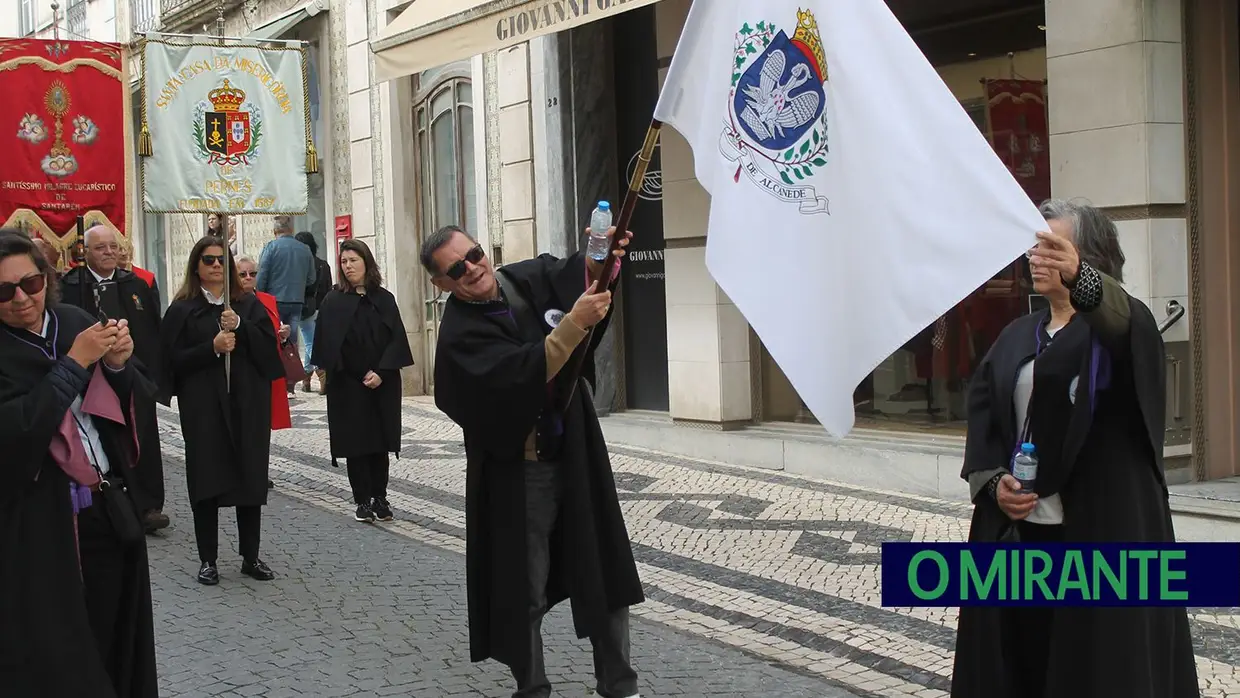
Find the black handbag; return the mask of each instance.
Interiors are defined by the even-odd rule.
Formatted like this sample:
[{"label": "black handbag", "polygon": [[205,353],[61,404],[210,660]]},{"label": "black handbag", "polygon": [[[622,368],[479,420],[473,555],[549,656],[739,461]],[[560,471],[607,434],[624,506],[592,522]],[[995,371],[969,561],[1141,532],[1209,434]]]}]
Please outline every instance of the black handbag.
[{"label": "black handbag", "polygon": [[133,546],[144,540],[144,531],[138,517],[137,509],[123,480],[117,479],[110,479],[106,476],[101,476],[98,495],[102,498],[105,512],[119,541],[126,547]]}]

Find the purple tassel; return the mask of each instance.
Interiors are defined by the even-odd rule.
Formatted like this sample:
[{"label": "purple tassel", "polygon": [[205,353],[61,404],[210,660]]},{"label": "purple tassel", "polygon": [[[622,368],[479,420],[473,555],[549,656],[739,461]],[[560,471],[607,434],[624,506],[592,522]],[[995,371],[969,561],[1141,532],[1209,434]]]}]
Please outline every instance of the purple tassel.
[{"label": "purple tassel", "polygon": [[87,487],[82,486],[75,482],[71,482],[71,500],[73,504],[73,510],[75,515],[87,508],[91,507],[93,502],[91,490]]}]

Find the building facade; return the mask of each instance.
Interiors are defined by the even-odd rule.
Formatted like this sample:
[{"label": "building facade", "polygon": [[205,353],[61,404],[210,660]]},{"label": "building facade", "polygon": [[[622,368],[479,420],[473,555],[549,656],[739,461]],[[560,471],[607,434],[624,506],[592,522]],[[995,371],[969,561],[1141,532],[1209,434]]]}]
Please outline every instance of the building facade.
[{"label": "building facade", "polygon": [[29,37],[48,39],[58,36],[66,40],[116,41],[118,36],[117,15],[118,0],[14,0],[11,4],[15,11],[6,11],[0,18],[0,37]]},{"label": "building facade", "polygon": [[[1105,209],[1118,224],[1125,256],[1124,285],[1160,319],[1166,318],[1168,395],[1166,456],[1174,480],[1219,478],[1240,472],[1240,374],[1240,219],[1234,200],[1240,60],[1236,0],[1202,3],[1186,0],[1040,0],[917,2],[887,1],[1035,202],[1050,195],[1083,200]],[[412,248],[420,237],[445,222],[466,222],[501,264],[545,252],[561,254],[578,249],[590,210],[599,199],[621,200],[691,1],[590,0],[588,19],[575,2],[472,2],[468,8],[433,0],[386,8],[386,16],[349,40],[367,41],[382,82],[369,87],[392,124],[377,134],[389,159],[376,168],[391,184],[389,215],[399,232],[395,244]],[[708,197],[693,176],[692,155],[680,134],[666,128],[631,225],[635,235],[613,326],[604,342],[597,400],[603,410],[650,416],[681,429],[727,433],[813,420],[745,320],[714,283],[705,267]],[[1022,266],[1016,262],[882,364],[856,391],[859,442],[889,451],[922,441],[956,448],[963,433],[963,394],[972,371],[1003,324],[1038,305]],[[424,308],[420,379],[429,392],[437,302],[412,256],[398,260],[402,306]],[[423,131],[427,98],[447,80],[468,81],[473,132],[458,118],[451,136]],[[443,54],[455,42],[483,50],[452,65],[425,70],[426,54]],[[427,162],[454,142],[455,177]],[[350,43],[350,65],[363,54]]]}]

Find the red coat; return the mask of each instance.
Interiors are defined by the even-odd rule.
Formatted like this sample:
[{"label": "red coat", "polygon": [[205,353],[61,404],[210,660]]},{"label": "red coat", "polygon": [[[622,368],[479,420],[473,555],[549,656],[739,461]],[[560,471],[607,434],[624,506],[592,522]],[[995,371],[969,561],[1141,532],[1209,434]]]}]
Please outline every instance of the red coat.
[{"label": "red coat", "polygon": [[139,267],[133,264],[131,268],[132,273],[144,281],[149,287],[154,288],[155,282],[155,278],[152,272]]},{"label": "red coat", "polygon": [[[284,377],[272,382],[272,390],[271,427],[273,431],[283,429],[291,428],[291,414],[287,391],[287,381]],[[256,291],[255,294],[266,310],[277,331],[277,338],[281,323],[279,317],[276,298],[271,294]]]}]

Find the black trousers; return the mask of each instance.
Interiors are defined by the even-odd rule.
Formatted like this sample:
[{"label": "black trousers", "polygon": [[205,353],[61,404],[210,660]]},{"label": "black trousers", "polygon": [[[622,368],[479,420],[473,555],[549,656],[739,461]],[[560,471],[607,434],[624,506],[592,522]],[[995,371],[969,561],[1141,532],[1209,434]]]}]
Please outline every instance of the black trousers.
[{"label": "black trousers", "polygon": [[[1049,661],[1050,643],[1055,608],[1051,607],[1008,607],[1001,610],[1001,638],[1004,663],[1009,672],[1008,680],[1009,690],[1007,694],[1013,698],[1043,698]],[[1017,524],[1021,542],[1034,544],[1062,542],[1062,527],[1057,525],[1044,525],[1022,521]]]},{"label": "black trousers", "polygon": [[385,452],[381,452],[346,458],[346,468],[354,499],[356,504],[370,504],[373,498],[377,498],[386,500],[389,477],[389,455]]},{"label": "black trousers", "polygon": [[[542,620],[548,610],[546,592],[551,563],[551,540],[558,524],[563,490],[558,463],[526,462],[525,469],[526,518],[529,578],[531,605],[530,612],[531,654],[524,661],[510,667],[519,688],[512,698],[546,698],[551,695],[551,686],[545,671],[541,630]],[[592,644],[597,693],[604,698],[628,698],[637,694],[637,676],[630,663],[629,613],[627,608],[621,608],[611,614],[604,630],[590,639]]]},{"label": "black trousers", "polygon": [[78,518],[79,553],[88,615],[95,641],[116,693],[121,698],[158,698],[158,686],[153,624],[153,608],[145,540],[128,547],[120,544],[99,493],[94,493],[94,504],[80,512]]},{"label": "black trousers", "polygon": [[[192,504],[195,534],[200,561],[213,563],[217,562],[219,542],[219,506],[215,500],[205,500],[201,502]],[[243,559],[249,561],[256,560],[259,555],[262,506],[237,506],[236,510],[239,542],[239,551]]]}]

